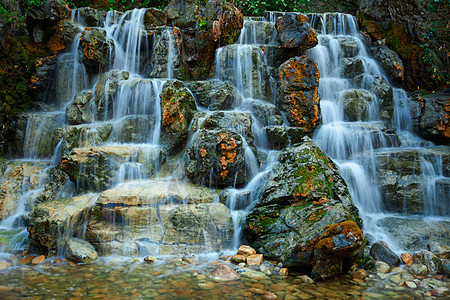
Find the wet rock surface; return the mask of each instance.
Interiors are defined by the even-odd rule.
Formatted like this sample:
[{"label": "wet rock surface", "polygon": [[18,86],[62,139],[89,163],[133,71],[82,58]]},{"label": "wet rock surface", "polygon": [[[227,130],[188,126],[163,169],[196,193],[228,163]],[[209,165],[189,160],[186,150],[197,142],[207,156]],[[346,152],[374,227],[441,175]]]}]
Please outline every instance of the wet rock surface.
[{"label": "wet rock surface", "polygon": [[278,34],[277,38],[280,43],[282,47],[289,48],[294,48],[304,50],[311,48],[317,45],[317,36],[314,30],[312,29],[307,21],[308,19],[305,15],[293,13],[286,13],[278,17],[276,23],[276,27]]}]

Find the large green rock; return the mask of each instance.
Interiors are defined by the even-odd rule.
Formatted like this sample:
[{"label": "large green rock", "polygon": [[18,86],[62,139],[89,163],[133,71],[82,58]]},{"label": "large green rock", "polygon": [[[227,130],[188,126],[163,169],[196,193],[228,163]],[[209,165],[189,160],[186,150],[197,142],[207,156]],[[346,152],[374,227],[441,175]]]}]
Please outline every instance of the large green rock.
[{"label": "large green rock", "polygon": [[[255,209],[247,216],[244,226],[244,233],[255,249],[269,259],[280,260],[286,266],[299,268],[308,273],[317,261],[315,257],[316,245],[323,233],[324,226],[330,225],[350,220],[360,223],[356,208],[352,202],[345,182],[333,162],[317,146],[311,139],[305,137],[301,145],[283,150],[280,154],[277,163],[267,177],[259,192],[260,199],[257,203]],[[348,256],[352,256],[360,247],[355,247]],[[315,277],[322,278],[319,270]],[[342,266],[335,269],[342,271]],[[322,263],[320,269],[324,270]]]}]

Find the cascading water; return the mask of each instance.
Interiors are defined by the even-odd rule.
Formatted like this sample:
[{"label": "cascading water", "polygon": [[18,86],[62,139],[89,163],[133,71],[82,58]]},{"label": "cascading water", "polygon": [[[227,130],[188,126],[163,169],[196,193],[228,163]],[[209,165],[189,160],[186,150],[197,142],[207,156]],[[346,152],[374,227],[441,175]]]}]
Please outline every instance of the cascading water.
[{"label": "cascading water", "polygon": [[[385,218],[394,217],[403,218],[388,208],[390,199],[379,183],[380,178],[386,178],[379,168],[380,155],[384,157],[395,156],[395,152],[409,151],[407,147],[414,147],[414,151],[423,152],[419,146],[427,144],[412,133],[412,126],[405,90],[392,88],[392,99],[394,110],[390,120],[383,117],[383,100],[376,93],[376,85],[383,81],[388,82],[387,77],[374,59],[370,57],[358,29],[355,17],[343,14],[311,14],[309,17],[312,27],[317,30],[319,43],[315,48],[308,50],[308,55],[316,61],[319,67],[320,77],[319,91],[321,98],[322,125],[316,131],[314,139],[327,154],[331,156],[338,165],[348,185],[353,199],[357,205],[364,222],[364,231],[373,242],[380,239],[386,241],[398,252],[402,247],[401,237],[394,235],[380,225]],[[437,191],[434,184],[442,178],[442,167],[419,154],[422,174],[411,174],[425,178],[425,183],[421,183],[423,198],[423,214],[428,216],[436,215],[432,208],[439,200],[443,206],[448,206],[445,188]],[[363,98],[370,99],[364,108],[352,117],[351,105],[348,101],[355,96],[361,104]],[[385,128],[391,122],[396,135],[388,134]],[[410,208],[405,206],[402,211],[409,212]]]}]

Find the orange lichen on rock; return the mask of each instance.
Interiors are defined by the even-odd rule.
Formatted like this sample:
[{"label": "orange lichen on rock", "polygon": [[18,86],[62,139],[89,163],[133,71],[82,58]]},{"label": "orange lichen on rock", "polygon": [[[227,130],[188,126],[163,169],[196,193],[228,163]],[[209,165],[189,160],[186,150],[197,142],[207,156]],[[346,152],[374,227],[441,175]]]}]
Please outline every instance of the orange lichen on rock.
[{"label": "orange lichen on rock", "polygon": [[229,173],[229,170],[227,170],[228,165],[233,163],[235,160],[237,153],[237,148],[238,146],[235,139],[230,137],[227,133],[220,133],[217,141],[220,145],[220,148],[222,155],[219,162],[222,170],[220,174],[223,180]]},{"label": "orange lichen on rock", "polygon": [[450,138],[450,103],[447,103],[445,106],[444,119],[440,119],[440,123],[437,127],[437,128],[445,137]]},{"label": "orange lichen on rock", "polygon": [[341,247],[340,251],[345,251],[349,248],[354,248],[355,245],[362,245],[364,240],[363,234],[360,228],[352,221],[345,221],[343,222],[326,226],[324,228],[325,232],[322,234],[321,239],[316,245],[316,249],[320,251],[335,250],[335,244],[332,237],[343,234],[350,243],[346,246]]},{"label": "orange lichen on rock", "polygon": [[327,202],[327,198],[326,197],[322,197],[319,201],[313,201],[313,205],[321,205]]}]

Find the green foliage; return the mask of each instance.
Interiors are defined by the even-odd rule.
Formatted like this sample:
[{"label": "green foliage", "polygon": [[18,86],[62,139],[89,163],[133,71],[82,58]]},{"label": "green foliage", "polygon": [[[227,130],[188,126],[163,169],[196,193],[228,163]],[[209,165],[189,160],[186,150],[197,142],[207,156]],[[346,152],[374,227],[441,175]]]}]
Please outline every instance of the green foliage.
[{"label": "green foliage", "polygon": [[287,11],[308,12],[311,0],[300,0],[296,1],[284,0],[235,0],[234,2],[242,11],[244,15],[262,15],[266,11]]},{"label": "green foliage", "polygon": [[42,5],[46,3],[46,0],[29,0],[28,3],[29,7],[37,7]]}]

